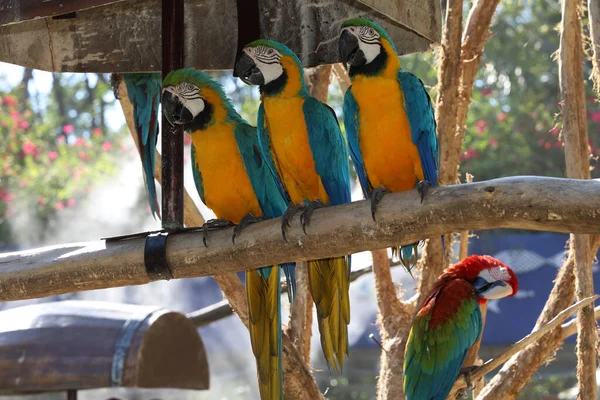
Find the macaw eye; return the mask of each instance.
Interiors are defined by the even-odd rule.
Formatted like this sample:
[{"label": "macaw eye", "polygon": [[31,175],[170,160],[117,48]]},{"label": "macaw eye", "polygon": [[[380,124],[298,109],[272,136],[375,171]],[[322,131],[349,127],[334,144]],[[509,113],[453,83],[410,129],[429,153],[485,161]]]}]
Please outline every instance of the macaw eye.
[{"label": "macaw eye", "polygon": [[273,55],[273,49],[268,49],[267,54],[271,55],[272,53]]},{"label": "macaw eye", "polygon": [[374,36],[375,34],[375,30],[373,28],[369,28],[368,33],[370,36]]}]

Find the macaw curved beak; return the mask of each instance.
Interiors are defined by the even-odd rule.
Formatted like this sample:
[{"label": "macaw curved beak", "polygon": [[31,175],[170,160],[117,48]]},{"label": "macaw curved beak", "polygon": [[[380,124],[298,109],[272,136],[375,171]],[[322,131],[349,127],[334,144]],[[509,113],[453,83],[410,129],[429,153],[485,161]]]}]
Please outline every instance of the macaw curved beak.
[{"label": "macaw curved beak", "polygon": [[264,84],[264,77],[262,73],[254,61],[249,55],[242,51],[237,60],[234,71],[235,76],[238,76],[241,80],[247,84],[252,85],[257,85],[259,86]]},{"label": "macaw curved beak", "polygon": [[183,125],[188,123],[193,120],[193,115],[188,109],[184,107],[178,96],[168,90],[164,90],[161,99],[162,111],[167,120],[172,126],[177,125]]},{"label": "macaw curved beak", "polygon": [[365,56],[363,52],[359,46],[359,41],[357,37],[346,29],[342,31],[338,44],[339,46],[339,51],[342,62],[347,64],[353,67],[358,67],[366,64],[366,60]]},{"label": "macaw curved beak", "polygon": [[498,280],[490,282],[480,277],[478,277],[473,283],[477,296],[491,300],[493,299],[497,299],[512,295],[512,287],[508,283],[501,280]]}]

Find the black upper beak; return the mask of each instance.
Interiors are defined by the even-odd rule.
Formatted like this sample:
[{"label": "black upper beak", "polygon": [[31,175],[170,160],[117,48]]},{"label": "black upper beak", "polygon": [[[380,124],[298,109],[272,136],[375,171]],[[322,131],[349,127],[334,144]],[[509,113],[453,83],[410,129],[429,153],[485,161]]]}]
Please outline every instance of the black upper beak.
[{"label": "black upper beak", "polygon": [[161,99],[162,111],[167,120],[172,126],[177,125],[181,125],[189,123],[193,120],[193,116],[189,110],[183,106],[178,96],[169,91],[163,91],[162,97]]},{"label": "black upper beak", "polygon": [[347,30],[343,30],[340,37],[338,44],[339,44],[339,51],[342,62],[348,64],[352,66],[359,66],[365,63],[366,60],[359,47],[358,38]]},{"label": "black upper beak", "polygon": [[251,85],[259,85],[259,86],[264,84],[264,77],[262,73],[254,61],[249,55],[242,51],[238,56],[238,58],[234,70],[234,74],[240,78],[244,82]]}]

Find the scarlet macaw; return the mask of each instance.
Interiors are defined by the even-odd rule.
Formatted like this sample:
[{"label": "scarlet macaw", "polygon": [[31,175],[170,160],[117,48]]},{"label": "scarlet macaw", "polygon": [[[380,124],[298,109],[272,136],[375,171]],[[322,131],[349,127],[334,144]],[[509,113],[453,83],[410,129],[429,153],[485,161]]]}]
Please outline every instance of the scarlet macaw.
[{"label": "scarlet macaw", "polygon": [[472,255],[445,270],[435,283],[423,305],[417,314],[410,331],[405,353],[403,385],[408,400],[445,400],[451,390],[464,362],[467,352],[482,332],[482,319],[479,305],[484,303],[489,299],[498,299],[516,294],[518,290],[518,280],[512,269],[491,256]]}]

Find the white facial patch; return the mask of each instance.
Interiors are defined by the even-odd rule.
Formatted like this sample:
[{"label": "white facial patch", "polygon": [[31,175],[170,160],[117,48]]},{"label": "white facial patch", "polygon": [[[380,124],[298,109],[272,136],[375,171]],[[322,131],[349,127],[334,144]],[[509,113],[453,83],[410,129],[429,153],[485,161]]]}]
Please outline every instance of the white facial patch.
[{"label": "white facial patch", "polygon": [[492,282],[501,281],[505,283],[505,285],[498,285],[491,288],[482,293],[481,297],[488,299],[499,299],[511,295],[513,290],[511,285],[507,282],[512,278],[510,274],[506,268],[502,266],[497,266],[492,268],[484,270],[479,273],[479,277],[483,278],[486,282]]},{"label": "white facial patch", "polygon": [[188,109],[194,118],[199,114],[205,109],[205,103],[201,96],[201,92],[199,88],[193,84],[188,82],[183,82],[177,86],[174,93],[177,95],[185,108]]},{"label": "white facial patch", "polygon": [[251,57],[262,74],[264,79],[264,84],[267,84],[279,78],[283,73],[283,68],[279,61],[282,56],[278,51],[270,47],[264,46],[259,46],[255,47],[247,47],[242,50]]},{"label": "white facial patch", "polygon": [[371,63],[381,52],[380,37],[379,33],[374,29],[370,27],[366,26],[351,26],[343,29],[347,30],[358,38],[359,45],[359,49],[363,52],[367,64]]}]

